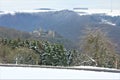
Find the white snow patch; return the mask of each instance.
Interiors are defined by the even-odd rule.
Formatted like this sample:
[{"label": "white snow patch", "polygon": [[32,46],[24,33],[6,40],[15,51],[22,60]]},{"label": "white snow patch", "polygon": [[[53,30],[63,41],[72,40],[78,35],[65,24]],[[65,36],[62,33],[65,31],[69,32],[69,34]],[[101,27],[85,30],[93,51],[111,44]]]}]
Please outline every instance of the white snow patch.
[{"label": "white snow patch", "polygon": [[12,11],[2,11],[1,13],[0,11],[0,15],[4,15],[8,14],[15,15],[16,12]]},{"label": "white snow patch", "polygon": [[108,24],[114,26],[116,26],[116,24],[104,19],[102,19],[100,23],[101,24]]},{"label": "white snow patch", "polygon": [[80,68],[89,69],[93,69],[106,70],[116,70],[118,69],[110,68],[99,67],[91,66],[73,66],[73,68]]}]

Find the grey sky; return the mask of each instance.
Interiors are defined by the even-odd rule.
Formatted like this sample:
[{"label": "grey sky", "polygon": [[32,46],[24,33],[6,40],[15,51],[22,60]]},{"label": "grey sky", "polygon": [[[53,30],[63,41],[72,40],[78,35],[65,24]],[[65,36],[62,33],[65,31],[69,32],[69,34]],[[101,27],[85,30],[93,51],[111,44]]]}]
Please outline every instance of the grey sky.
[{"label": "grey sky", "polygon": [[[111,7],[110,8],[111,2],[111,0],[0,0],[0,10],[26,10],[30,9],[31,11],[31,9],[42,8],[46,8],[61,9],[71,9],[75,7],[79,7],[92,8],[106,9],[110,9]],[[120,0],[112,0],[113,9],[120,9]]]}]

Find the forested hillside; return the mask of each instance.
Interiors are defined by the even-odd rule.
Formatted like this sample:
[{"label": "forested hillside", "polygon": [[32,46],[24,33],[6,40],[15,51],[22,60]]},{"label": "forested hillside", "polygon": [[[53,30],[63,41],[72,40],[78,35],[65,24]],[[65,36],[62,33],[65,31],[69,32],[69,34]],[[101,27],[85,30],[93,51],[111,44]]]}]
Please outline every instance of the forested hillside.
[{"label": "forested hillside", "polygon": [[37,36],[28,32],[17,30],[12,28],[4,27],[0,27],[0,38],[9,39],[18,39],[19,38],[24,40],[28,39],[35,40],[41,40],[48,41],[52,43],[57,43],[62,44],[68,49],[74,48],[75,50],[76,46],[77,45],[73,44],[73,42],[63,37],[56,32],[55,31],[55,36],[53,37],[49,36],[49,35],[44,37],[40,36]]},{"label": "forested hillside", "polygon": [[6,38],[13,39],[18,38],[27,39],[33,37],[27,32],[20,31],[12,28],[2,27],[0,27],[0,37],[2,38]]},{"label": "forested hillside", "polygon": [[95,32],[90,32],[90,33],[86,35],[81,45],[81,49],[80,51],[72,49],[71,50],[67,50],[62,44],[52,43],[51,43],[47,41],[36,40],[30,39],[24,39],[24,40],[19,38],[15,39],[8,39],[0,38],[0,63],[24,64],[40,65],[44,65],[61,66],[73,66],[77,65],[95,66],[113,68],[120,68],[120,55],[116,54],[116,52],[113,45],[112,44],[102,33],[98,31],[97,33],[96,31],[94,35],[93,33]]}]

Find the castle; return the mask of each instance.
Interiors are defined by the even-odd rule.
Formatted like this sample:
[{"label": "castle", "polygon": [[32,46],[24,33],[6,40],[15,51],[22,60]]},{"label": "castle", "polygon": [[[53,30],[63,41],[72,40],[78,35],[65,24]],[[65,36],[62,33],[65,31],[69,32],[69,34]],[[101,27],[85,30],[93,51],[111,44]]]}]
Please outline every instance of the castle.
[{"label": "castle", "polygon": [[36,37],[44,37],[42,38],[47,37],[54,38],[55,36],[55,32],[51,30],[46,31],[41,28],[40,29],[36,29],[32,32],[32,36],[33,35]]}]

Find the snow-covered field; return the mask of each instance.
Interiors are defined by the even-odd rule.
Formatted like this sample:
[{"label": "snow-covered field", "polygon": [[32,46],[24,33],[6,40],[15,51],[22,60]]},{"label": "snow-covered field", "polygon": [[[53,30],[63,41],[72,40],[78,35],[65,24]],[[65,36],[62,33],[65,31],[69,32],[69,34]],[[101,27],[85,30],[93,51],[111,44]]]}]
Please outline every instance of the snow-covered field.
[{"label": "snow-covered field", "polygon": [[[38,67],[20,67],[16,66],[18,67],[12,66],[0,66],[0,79],[101,79],[106,80],[104,79],[116,80],[120,80],[120,73],[111,72],[107,72],[93,71],[82,70],[68,69],[63,68],[63,69],[52,68]],[[89,68],[93,69],[96,67],[86,67],[80,66],[82,67],[73,67],[76,68]],[[102,69],[103,69],[105,68],[100,68]],[[99,69],[99,68],[95,68],[98,69]]]}]

